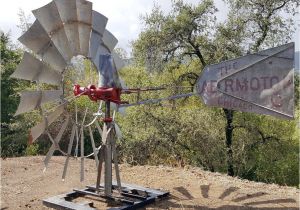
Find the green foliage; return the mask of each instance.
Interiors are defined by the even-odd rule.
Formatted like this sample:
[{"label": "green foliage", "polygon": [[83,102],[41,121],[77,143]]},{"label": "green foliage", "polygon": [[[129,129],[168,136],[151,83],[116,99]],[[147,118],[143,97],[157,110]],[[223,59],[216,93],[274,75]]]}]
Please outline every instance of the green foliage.
[{"label": "green foliage", "polygon": [[162,10],[158,7],[155,7],[150,15],[146,15],[143,19],[145,24],[145,30],[139,35],[139,39],[134,42],[133,47],[133,55],[137,63],[147,66],[147,71],[162,71],[167,61],[174,60],[179,63],[183,63],[196,57],[201,60],[202,65],[205,65],[203,54],[199,50],[200,46],[205,45],[209,48],[211,44],[210,39],[216,19],[214,13],[217,11],[212,0],[205,0],[195,6],[190,4],[186,4],[182,1],[173,1],[172,9],[169,14],[163,14]]},{"label": "green foliage", "polygon": [[17,51],[9,48],[9,39],[7,34],[1,33],[1,46],[0,44],[1,52],[1,123],[9,123],[18,105],[18,98],[16,94],[15,90],[19,85],[16,79],[14,79],[10,78],[10,76],[14,71],[17,65],[20,61],[20,56],[21,58],[20,52]]},{"label": "green foliage", "polygon": [[[289,41],[292,31],[290,17],[284,17],[280,14],[283,10],[292,14],[299,2],[291,0],[272,1],[258,0],[251,1],[237,0],[228,0],[229,9],[228,20],[218,24],[215,19],[216,10],[212,1],[203,1],[194,6],[180,1],[173,1],[172,10],[165,15],[159,7],[154,7],[151,13],[143,17],[144,28],[139,37],[133,44],[133,51],[135,66],[126,70],[123,75],[129,87],[162,86],[192,86],[205,65],[237,57],[250,52],[255,52],[263,48],[275,46]],[[227,172],[227,149],[225,145],[225,125],[226,119],[221,110],[204,107],[197,98],[192,98],[166,102],[158,105],[145,105],[127,110],[127,116],[119,120],[124,134],[124,139],[121,143],[122,157],[124,161],[135,164],[164,164],[179,165],[192,164],[213,171]],[[238,112],[234,112],[233,125],[233,140],[230,146],[233,152],[232,161],[234,173],[240,177],[254,180],[299,186],[298,174],[299,168],[297,164],[299,158],[298,147],[299,134],[297,120],[287,121],[259,115]],[[145,98],[157,98],[178,93],[183,90],[174,88],[163,93],[151,93],[145,94]],[[296,94],[296,104],[298,108],[299,79],[297,77],[295,82]],[[146,66],[146,69],[138,66]]]},{"label": "green foliage", "polygon": [[20,116],[13,116],[18,106],[19,102],[19,98],[18,94],[23,90],[33,88],[33,86],[29,81],[19,80],[9,77],[15,70],[21,58],[21,51],[13,47],[10,42],[8,34],[1,33],[1,157],[20,156],[25,155],[26,151],[29,134],[29,128],[33,127],[36,122],[40,120],[37,113],[33,112],[29,114],[24,114]]},{"label": "green foliage", "polygon": [[39,145],[37,144],[31,144],[33,145],[29,145],[26,149],[25,154],[28,156],[34,156],[39,154]]},{"label": "green foliage", "polygon": [[24,154],[24,148],[26,148],[26,141],[19,135],[23,132],[19,130],[19,124],[15,123],[15,119],[12,119],[15,111],[18,105],[18,98],[16,94],[15,89],[19,87],[19,83],[14,79],[10,78],[10,76],[14,71],[16,67],[20,60],[20,53],[16,50],[12,49],[9,45],[9,36],[1,32],[1,46],[0,44],[1,52],[1,156],[12,156],[16,154],[20,155]]},{"label": "green foliage", "polygon": [[[154,104],[128,108],[124,117],[117,120],[123,132],[124,138],[121,144],[121,155],[124,161],[134,164],[167,164],[180,166],[190,164],[200,166],[213,171],[215,167],[220,168],[224,168],[223,158],[224,154],[222,133],[218,132],[218,128],[225,122],[217,113],[201,105],[198,96],[174,101],[166,102],[156,105]],[[178,80],[178,77],[189,70],[185,68],[179,68],[175,71],[165,72],[158,74],[148,75],[144,69],[138,68],[124,69],[124,78],[129,87],[146,87],[152,85],[160,86],[168,84]],[[151,94],[141,97],[154,98],[164,97],[174,94],[172,90],[161,93]]]},{"label": "green foliage", "polygon": [[[191,92],[199,74],[207,64],[215,63],[232,58],[267,47],[286,42],[289,38],[291,33],[289,20],[279,16],[283,9],[292,13],[298,1],[288,0],[273,1],[259,0],[248,1],[244,0],[227,0],[230,9],[227,20],[218,24],[215,17],[216,9],[212,0],[205,0],[194,6],[179,0],[174,0],[170,13],[165,15],[159,7],[153,8],[152,12],[144,17],[144,30],[133,44],[133,55],[134,65],[125,68],[120,73],[129,88],[160,87],[170,87],[162,91],[152,91],[143,93],[138,97],[134,95],[126,95],[122,98],[131,102],[144,99],[168,97],[175,94]],[[123,139],[118,143],[122,161],[134,164],[166,164],[175,166],[194,165],[208,170],[226,173],[227,169],[227,154],[225,130],[226,119],[221,109],[205,107],[198,97],[192,97],[176,100],[172,100],[155,104],[127,108],[125,116],[117,115],[117,121],[123,133]],[[298,146],[299,134],[299,103],[299,77],[296,77],[295,83],[296,89],[296,120],[288,121],[248,113],[234,112],[233,125],[233,141],[231,147],[233,154],[232,161],[234,172],[238,176],[252,180],[295,186],[299,186],[299,150]],[[20,116],[12,117],[18,105],[18,98],[17,93],[24,89],[33,88],[32,84],[10,78],[20,60],[20,52],[10,47],[8,35],[1,34],[1,139],[1,157],[28,155],[45,154],[51,144],[46,134],[42,135],[36,144],[27,147],[28,129],[42,119],[38,113],[34,112]],[[86,61],[79,62],[82,71],[71,69],[65,76],[66,95],[71,95],[74,82],[84,86],[97,83],[95,73],[90,63]],[[89,99],[85,96],[77,100],[78,118],[82,119],[87,106],[92,113],[98,109],[98,103],[91,103]],[[55,136],[61,127],[62,118],[49,127],[49,132]],[[69,126],[60,143],[62,150],[66,151],[70,130]],[[85,131],[85,154],[92,152],[88,131]],[[100,144],[100,137],[98,132],[93,131],[96,144]],[[71,114],[75,112],[74,103],[70,103],[67,108]],[[121,49],[117,49],[118,54],[125,58],[127,54]],[[88,115],[86,121],[91,121],[93,115]]]}]

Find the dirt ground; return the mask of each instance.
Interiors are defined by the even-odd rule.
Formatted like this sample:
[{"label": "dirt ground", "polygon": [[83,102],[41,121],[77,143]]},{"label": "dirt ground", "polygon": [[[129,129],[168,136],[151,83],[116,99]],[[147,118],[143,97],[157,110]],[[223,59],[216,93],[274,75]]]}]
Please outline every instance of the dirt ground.
[{"label": "dirt ground", "polygon": [[[270,184],[259,183],[226,176],[222,174],[207,172],[200,169],[191,167],[181,168],[174,168],[162,166],[130,166],[124,164],[120,166],[121,174],[121,178],[123,182],[169,191],[171,194],[168,198],[157,202],[144,209],[223,209],[221,210],[271,209],[294,210],[299,209],[299,191],[295,188],[281,186]],[[87,185],[95,185],[96,173],[94,160],[85,160],[85,180],[82,184],[79,180],[79,160],[71,160],[66,180],[62,182],[61,178],[65,157],[53,157],[46,172],[43,174],[43,161],[44,157],[24,157],[20,158],[9,158],[1,161],[1,210],[8,209],[14,210],[19,209],[50,209],[42,205],[43,199],[71,191],[75,188],[83,188]]]}]

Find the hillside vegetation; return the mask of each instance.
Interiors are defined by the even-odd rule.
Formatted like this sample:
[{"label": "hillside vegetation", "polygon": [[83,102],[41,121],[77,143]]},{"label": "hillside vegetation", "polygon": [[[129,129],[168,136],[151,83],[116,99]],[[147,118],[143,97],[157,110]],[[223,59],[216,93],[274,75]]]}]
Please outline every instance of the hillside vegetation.
[{"label": "hillside vegetation", "polygon": [[[123,133],[123,138],[118,142],[120,155],[120,162],[135,165],[156,165],[160,164],[183,167],[187,165],[196,166],[208,171],[225,173],[229,175],[251,180],[299,187],[299,116],[299,76],[295,76],[295,120],[283,120],[268,116],[245,113],[224,109],[207,107],[202,102],[200,98],[196,96],[154,104],[131,107],[126,110],[126,115],[117,115],[117,121]],[[132,43],[132,63],[120,72],[121,77],[125,80],[127,87],[137,88],[142,87],[170,87],[166,90],[141,94],[140,99],[163,97],[192,91],[198,77],[206,65],[215,63],[285,43],[290,41],[293,30],[291,18],[299,4],[299,0],[226,0],[229,10],[227,19],[218,23],[216,19],[217,10],[212,0],[204,0],[195,5],[191,5],[180,0],[172,1],[172,9],[167,15],[158,7],[154,7],[151,13],[142,17],[144,27],[137,40]],[[19,103],[18,93],[22,90],[35,88],[35,84],[10,78],[21,58],[23,50],[13,46],[9,41],[9,34],[1,34],[1,157],[12,157],[30,155],[45,155],[51,143],[46,135],[42,135],[37,142],[32,145],[27,145],[28,137],[28,130],[38,122],[39,118],[36,112],[14,117],[14,113]],[[50,127],[49,132],[55,134],[61,124],[57,123]],[[87,145],[85,151],[93,151],[88,136],[85,140]],[[81,109],[92,102],[85,100],[82,104]],[[119,50],[120,55],[124,58],[129,58],[123,51]],[[123,98],[134,102],[134,97]],[[284,10],[290,17],[281,15]]]}]

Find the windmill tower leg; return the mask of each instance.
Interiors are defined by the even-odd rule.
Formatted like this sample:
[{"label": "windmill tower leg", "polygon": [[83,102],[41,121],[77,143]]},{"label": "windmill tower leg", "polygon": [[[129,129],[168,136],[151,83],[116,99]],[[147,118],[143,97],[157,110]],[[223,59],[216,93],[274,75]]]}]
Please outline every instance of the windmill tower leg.
[{"label": "windmill tower leg", "polygon": [[[112,192],[112,154],[114,151],[114,159],[117,158],[115,148],[115,142],[112,130],[113,129],[113,125],[110,121],[110,103],[108,100],[106,103],[105,118],[104,122],[105,124],[103,130],[102,142],[103,144],[99,152],[99,163],[98,167],[96,187],[96,192],[99,193],[100,184],[103,162],[104,164],[104,195],[107,196],[111,196]],[[119,176],[117,176],[118,178],[118,186],[120,182]],[[119,175],[118,171],[116,174]],[[115,160],[115,164],[116,162],[118,160]]]}]

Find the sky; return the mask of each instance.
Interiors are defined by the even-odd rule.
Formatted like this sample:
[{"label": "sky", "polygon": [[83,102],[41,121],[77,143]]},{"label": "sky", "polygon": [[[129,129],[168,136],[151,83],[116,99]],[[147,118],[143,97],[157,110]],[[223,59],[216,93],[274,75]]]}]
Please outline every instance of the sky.
[{"label": "sky", "polygon": [[[131,41],[135,40],[142,29],[142,23],[140,19],[140,16],[151,12],[151,10],[155,4],[160,5],[164,12],[169,12],[172,0],[110,0],[88,0],[93,2],[93,9],[103,14],[108,18],[107,29],[113,33],[118,38],[119,42],[117,46],[126,49],[127,52],[130,52],[130,45]],[[31,12],[33,10],[43,6],[51,1],[49,0],[32,0],[28,1],[22,0],[6,0],[4,4],[0,7],[0,30],[6,32],[10,32],[13,42],[18,43],[17,38],[21,36],[21,31],[17,26],[19,23],[18,13],[21,8],[26,14],[31,16],[31,22],[33,22],[34,18]],[[219,11],[216,14],[219,21],[224,20],[228,11],[227,7],[222,0],[215,0],[215,4]],[[294,36],[293,41],[296,41],[296,50],[299,51],[300,47],[299,39],[300,35],[300,14],[296,19],[298,20],[298,29]],[[200,2],[200,0],[183,0],[186,2],[196,4]],[[298,61],[300,58],[298,53],[298,55]]]},{"label": "sky", "polygon": [[[136,39],[142,28],[142,23],[140,20],[140,16],[150,12],[154,5],[155,4],[160,5],[163,10],[167,12],[170,8],[171,4],[171,0],[108,0],[88,0],[93,2],[93,10],[100,12],[108,18],[107,29],[112,32],[119,41],[118,46],[130,51],[130,42]],[[5,6],[2,5],[0,9],[0,29],[5,32],[10,31],[13,41],[17,41],[17,38],[21,36],[21,30],[17,26],[19,23],[18,13],[21,8],[27,15],[32,15],[31,23],[35,20],[31,12],[31,11],[40,7],[41,7],[50,2],[50,0],[32,0],[28,1],[22,0],[6,0]],[[220,11],[217,13],[218,19],[225,19],[227,10],[222,0],[215,0],[216,4]],[[200,0],[185,0],[185,2],[196,4],[200,2]]]}]

